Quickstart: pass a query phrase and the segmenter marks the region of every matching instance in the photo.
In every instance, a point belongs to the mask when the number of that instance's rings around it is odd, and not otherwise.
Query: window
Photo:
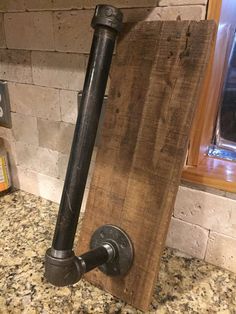
[[[227,72],[222,90],[218,115],[216,123],[216,126],[213,138],[212,145],[209,146],[208,156],[212,157],[221,158],[227,160],[236,162],[236,32],[234,36],[231,50],[228,61]]]
[[[236,192],[236,162],[231,160],[219,159],[219,156],[208,156],[209,148],[212,143],[212,138],[216,138],[214,134],[219,109],[222,102],[222,90],[227,84],[227,80],[228,66],[233,41],[234,43],[236,24],[236,0],[208,0],[208,6],[207,19],[214,19],[218,25],[218,30],[215,43],[215,49],[212,49],[212,53],[203,85],[202,92],[200,96],[199,104],[197,109],[190,138],[189,147],[186,165],[182,174],[182,179],[188,181],[205,185],[221,189],[232,192]],[[221,132],[218,140],[222,140],[224,135],[226,140],[228,140],[228,136]],[[232,76],[229,81],[235,80],[233,69],[230,74]],[[220,128],[223,121],[221,115],[218,123]],[[220,114],[225,110],[223,109]]]
[[[222,90],[222,94],[216,128],[214,139],[214,144],[219,148],[224,148],[236,153],[236,37],[234,34],[234,38],[230,55],[228,64],[228,68],[226,77],[224,85]]]

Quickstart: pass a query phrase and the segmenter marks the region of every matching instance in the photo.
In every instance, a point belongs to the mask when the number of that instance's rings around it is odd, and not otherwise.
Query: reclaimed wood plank
[[[149,306],[156,281],[161,257],[180,179],[181,172],[185,158],[189,134],[201,84],[207,64],[215,26],[213,22],[207,21],[196,22],[190,21],[172,21],[164,22],[142,22],[135,24],[127,24],[118,43],[116,56],[113,61],[111,76],[111,84],[108,103],[106,108],[100,146],[98,150],[95,167],[78,244],[78,254],[88,250],[91,236],[96,229],[104,224],[115,224],[127,232],[131,238],[135,248],[135,260],[130,272],[124,277],[107,277],[97,269],[85,275],[89,281],[138,308],[146,311]]]

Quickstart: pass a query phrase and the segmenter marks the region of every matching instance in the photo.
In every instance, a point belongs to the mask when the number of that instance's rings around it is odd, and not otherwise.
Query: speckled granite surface
[[[43,263],[45,251],[50,245],[57,213],[57,205],[22,191],[17,191],[0,199],[0,313],[44,313],[64,313],[122,313],[142,313],[87,283],[83,281],[71,287],[61,288],[56,288],[46,283],[43,277]],[[178,252],[166,248],[162,259],[160,277],[156,287],[149,313],[220,313],[224,314],[236,313],[236,275],[205,263],[196,259],[182,257]]]

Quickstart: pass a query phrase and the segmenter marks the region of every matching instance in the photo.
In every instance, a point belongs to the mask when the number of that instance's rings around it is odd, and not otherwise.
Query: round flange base
[[[97,229],[92,236],[90,243],[90,248],[94,249],[98,247],[107,243],[112,246],[115,252],[114,257],[106,263],[98,267],[102,272],[109,276],[124,276],[128,272],[132,265],[134,256],[134,252],[132,243],[129,237],[123,230],[116,226],[112,225],[104,225]]]

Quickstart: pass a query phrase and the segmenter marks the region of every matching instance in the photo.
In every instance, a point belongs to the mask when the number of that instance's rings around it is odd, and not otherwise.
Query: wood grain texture
[[[159,264],[179,183],[181,173],[185,157],[189,134],[195,107],[198,97],[201,82],[206,67],[215,26],[213,22],[206,21],[198,22],[178,22],[174,21],[160,22],[154,21],[135,24],[127,24],[118,43],[116,56],[113,61],[111,76],[111,85],[108,103],[106,108],[100,146],[98,150],[96,162],[78,246],[77,254],[88,250],[91,236],[94,231],[103,224],[115,224],[127,232],[133,241],[135,252],[134,264],[128,275],[123,278],[110,278],[95,270],[87,274],[86,278],[96,285],[142,310],[147,310],[150,303],[158,272]]]
[[[183,177],[185,181],[198,183],[199,184],[204,185],[215,188],[221,190],[233,193],[236,193],[236,163],[234,162],[212,158],[207,156],[199,163],[198,167],[185,167],[182,173],[182,177]]]
[[[220,17],[221,13],[222,5],[222,0],[214,0],[208,0],[207,17],[208,20],[215,20],[216,23],[219,24]],[[226,2],[228,0],[223,0],[224,1]]]

